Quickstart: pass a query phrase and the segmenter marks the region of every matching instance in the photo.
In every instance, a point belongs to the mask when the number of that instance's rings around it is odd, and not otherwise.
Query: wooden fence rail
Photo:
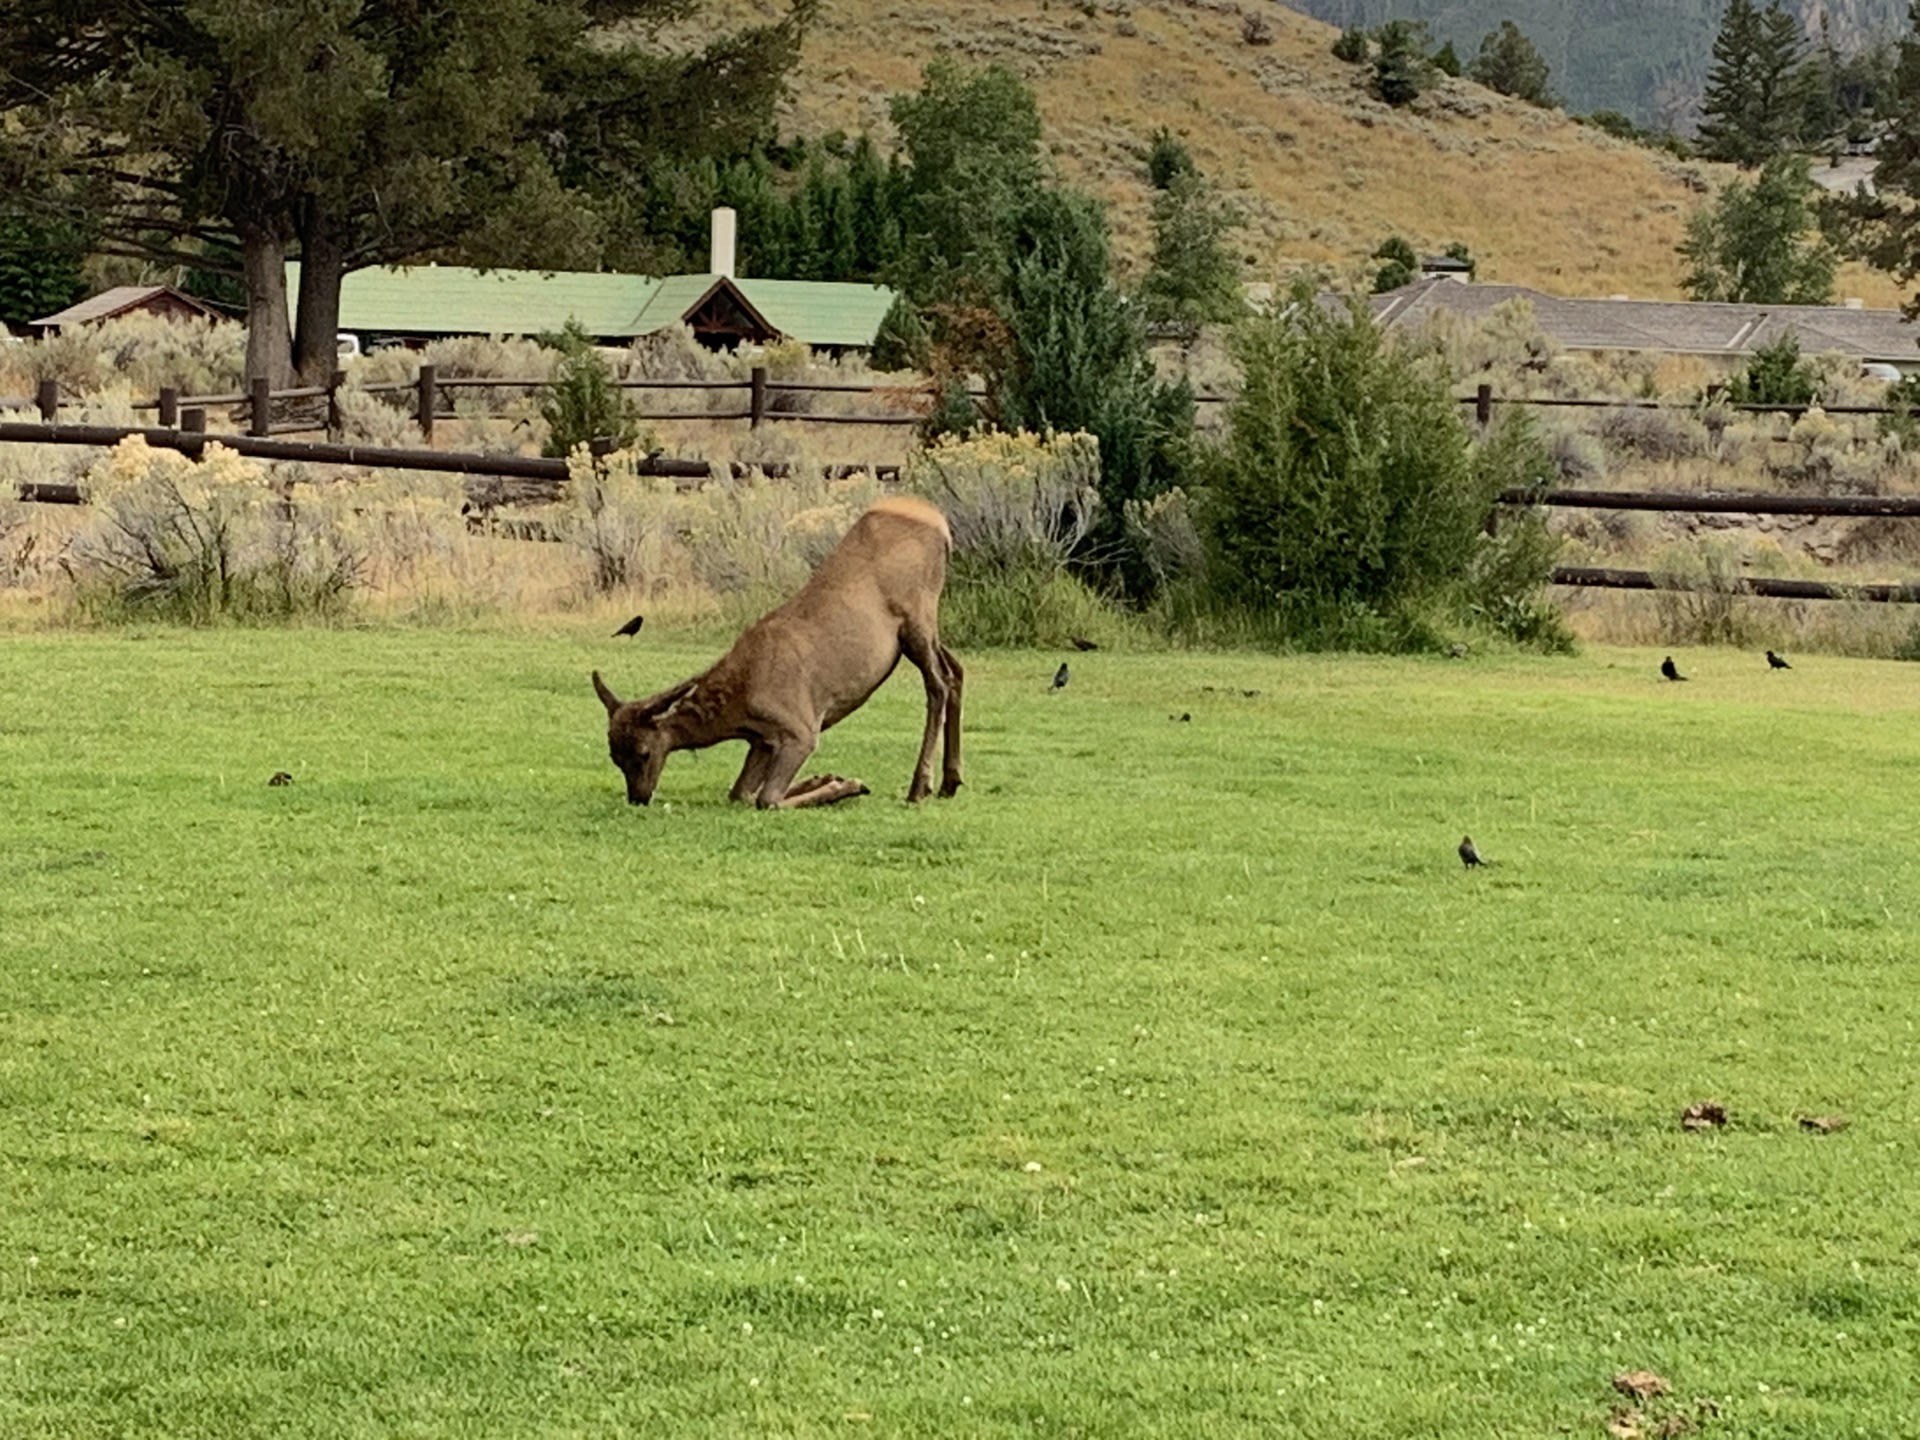
[[[42,423],[0,422],[0,442],[111,447],[134,435],[151,445],[197,456],[208,442],[260,459],[451,473],[531,482],[523,496],[493,485],[475,493],[484,506],[524,498],[550,498],[569,475],[566,460],[510,454],[354,445],[275,439],[274,434],[320,427],[291,423],[273,425],[274,404],[325,398],[329,425],[337,428],[340,373],[331,384],[275,392],[256,382],[246,394],[186,396],[164,388],[156,400],[133,408],[158,410],[159,427],[132,427],[60,424],[60,390],[53,380],[40,383],[35,399]],[[1500,504],[1672,512],[1872,517],[1920,517],[1920,496],[1849,496],[1724,492],[1627,491],[1558,489],[1508,489],[1497,497]],[[709,419],[806,418],[854,424],[912,424],[920,417],[895,415],[803,416],[768,412],[767,397],[779,391],[920,394],[906,386],[776,385],[759,369],[749,381],[644,381],[658,389],[748,390],[752,404],[747,412],[675,417]],[[1741,576],[1732,586],[1739,593],[1770,597],[1920,603],[1920,582],[1856,584]],[[1650,590],[1701,589],[1680,576],[1608,567],[1557,567],[1550,578],[1560,585]],[[366,387],[386,393],[414,392],[422,432],[430,439],[440,389],[536,386],[547,382],[461,377],[439,380],[431,365],[422,365],[418,381]],[[639,473],[696,483],[711,474],[707,462],[649,456],[638,462]],[[247,405],[248,433],[210,434],[205,427],[209,407]],[[76,486],[28,482],[19,487],[20,500],[78,505],[82,497]],[[1659,402],[1584,399],[1520,400],[1500,402],[1651,408]],[[1484,422],[1494,401],[1485,385],[1462,403],[1472,403]],[[1833,407],[1831,413],[1888,414],[1891,407]],[[1806,407],[1740,407],[1781,413]]]
[[[1741,594],[1779,598],[1920,603],[1920,583],[1910,582],[1853,584],[1755,576],[1732,577],[1723,587],[1703,586],[1686,577],[1659,572],[1603,567],[1556,567],[1551,574],[1551,583],[1568,586],[1694,592],[1722,589]]]
[[[746,421],[755,428],[768,421],[913,427],[925,417],[923,408],[844,414],[782,409],[773,402],[780,395],[866,395],[929,403],[933,393],[924,386],[851,382],[775,381],[764,367],[755,367],[745,380],[674,380],[624,379],[614,382],[622,390],[672,392],[745,392],[747,408],[714,413],[642,408],[636,418],[649,421],[687,420]],[[161,427],[170,427],[184,410],[247,406],[250,435],[339,430],[339,394],[347,379],[344,371],[335,371],[326,385],[273,390],[251,381],[247,391],[183,397],[174,389],[162,389],[155,401],[133,401],[135,411],[157,410]],[[440,396],[463,390],[539,390],[552,385],[551,379],[532,377],[439,376],[436,365],[423,363],[412,381],[370,382],[358,388],[371,395],[413,395],[413,410],[424,438],[431,439],[434,421],[442,412]],[[1473,406],[1477,423],[1488,425],[1495,405],[1586,409],[1699,410],[1699,402],[1622,397],[1560,397],[1496,396],[1485,382],[1472,394],[1455,397],[1458,404]],[[1798,417],[1817,407],[1828,414],[1857,416],[1910,413],[1904,406],[1838,404],[1822,406],[1741,403],[1720,405],[1733,411]],[[31,402],[44,423],[56,423],[63,400],[56,380],[41,381]],[[325,420],[306,418],[274,422],[273,407],[313,398],[326,400]],[[1202,392],[1194,394],[1197,405],[1232,404],[1234,395]],[[982,399],[987,391],[978,385],[965,388],[969,396]]]

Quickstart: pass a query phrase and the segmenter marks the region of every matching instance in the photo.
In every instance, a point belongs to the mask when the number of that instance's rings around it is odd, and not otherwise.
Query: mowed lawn
[[[968,655],[968,786],[956,801],[904,806],[921,705],[911,671],[827,739],[818,764],[868,780],[875,795],[828,811],[764,815],[725,804],[740,747],[673,759],[651,809],[625,806],[587,670],[640,694],[706,664],[712,638],[409,632],[195,633],[0,636],[0,1434],[10,1437],[499,1436],[1601,1436],[1617,1417],[1616,1372],[1654,1370],[1674,1392],[1636,1405],[1646,1435],[1683,1416],[1711,1437],[1920,1433],[1920,918],[1920,667],[1802,657],[1790,673],[1730,650],[1682,653],[1687,685],[1657,679],[1660,651],[1463,660],[1076,653],[1065,692],[1047,693],[1057,654]],[[1684,1133],[1682,1108],[1721,1102],[1726,1129]],[[1467,831],[1494,866],[1468,874],[1454,854]],[[1832,1135],[1802,1128],[1801,1114],[1847,1116]]]

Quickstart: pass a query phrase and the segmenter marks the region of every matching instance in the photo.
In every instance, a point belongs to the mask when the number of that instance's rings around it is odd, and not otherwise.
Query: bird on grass
[[[1676,682],[1684,681],[1688,678],[1679,672],[1671,656],[1663,660],[1661,667],[1661,673],[1666,680]]]
[[[1780,670],[1793,668],[1785,658],[1768,649],[1765,653],[1770,669]]]
[[[1082,637],[1074,636],[1069,638],[1075,648],[1083,652],[1100,649],[1096,641]]]
[[[1458,853],[1464,866],[1468,868],[1483,866],[1488,863],[1479,854],[1470,836],[1463,836],[1458,848]]]
[[[1050,689],[1055,692],[1062,689],[1069,683],[1069,668],[1067,663],[1063,662],[1058,668],[1053,677]]]
[[[627,622],[615,632],[613,638],[630,637],[636,635],[641,629],[644,623],[644,615],[636,615]]]
[[[293,777],[289,772],[277,771],[271,775],[267,783],[272,787],[282,787],[293,784]]]

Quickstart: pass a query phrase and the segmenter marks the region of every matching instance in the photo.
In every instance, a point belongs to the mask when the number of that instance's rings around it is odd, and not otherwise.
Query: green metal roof
[[[465,267],[433,265],[355,270],[343,277],[339,321],[341,330],[396,334],[532,335],[560,331],[569,319],[577,319],[588,334],[600,338],[623,338],[646,332],[635,322],[662,282],[650,277],[608,273],[501,270],[481,271]],[[296,261],[288,265],[289,291],[297,289],[299,266]]]
[[[734,283],[767,321],[784,334],[815,346],[843,346],[870,347],[896,297],[893,291],[884,287],[832,282],[817,282],[745,278]]]
[[[745,277],[730,280],[749,305],[782,335],[816,346],[871,347],[881,323],[896,298],[894,292],[884,287],[848,283],[780,280]],[[721,277],[709,274],[672,276],[662,280],[638,323],[643,334],[682,319],[707,295]]]
[[[682,319],[714,288],[721,276],[683,275],[663,279],[621,274],[519,270],[481,271],[465,267],[431,265],[356,270],[343,277],[339,321],[341,330],[400,335],[492,334],[527,335],[559,331],[571,317],[597,338],[619,339],[648,334]],[[860,284],[739,278],[730,281],[747,303],[781,334],[815,346],[870,346],[896,295],[887,288]],[[287,271],[290,293],[298,288],[299,265],[290,261]]]

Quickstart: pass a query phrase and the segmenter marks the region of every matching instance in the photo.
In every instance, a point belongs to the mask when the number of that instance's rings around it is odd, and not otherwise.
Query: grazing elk
[[[592,681],[608,713],[609,755],[625,776],[629,804],[649,803],[669,753],[740,739],[750,748],[730,798],[768,808],[820,805],[868,792],[864,784],[836,776],[819,776],[795,786],[795,778],[824,731],[861,706],[890,675],[903,655],[923,673],[927,704],[923,741],[907,798],[917,803],[930,793],[933,749],[944,733],[942,797],[954,795],[961,782],[962,666],[939,641],[937,619],[952,534],[942,513],[925,500],[889,496],[863,513],[798,594],[753,624],[712,668],[644,700],[622,702],[595,670]]]

